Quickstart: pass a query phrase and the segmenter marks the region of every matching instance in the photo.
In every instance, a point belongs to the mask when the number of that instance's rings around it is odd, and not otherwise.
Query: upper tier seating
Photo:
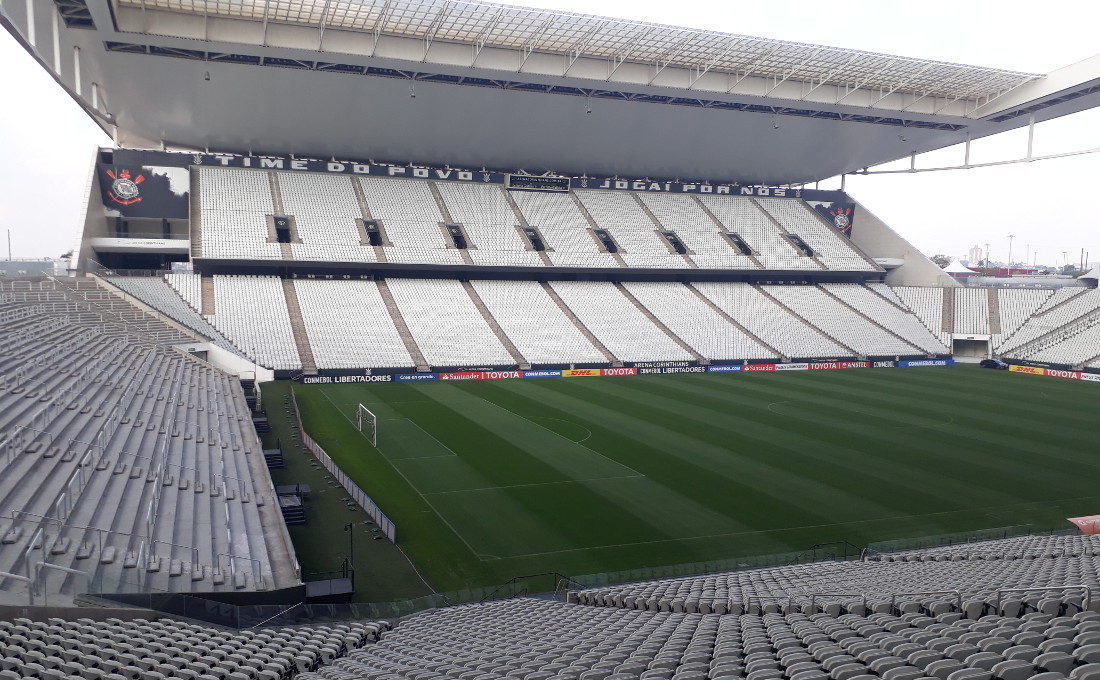
[[[699,196],[701,202],[724,226],[730,232],[736,233],[757,253],[755,257],[763,269],[792,270],[804,269],[809,270],[821,270],[822,268],[815,260],[800,253],[791,242],[784,238],[780,229],[773,220],[753,199],[720,197],[711,195]],[[841,239],[845,237],[834,233],[834,238]]]
[[[143,313],[89,279],[34,283],[35,289],[14,291],[0,279],[0,300],[6,311],[0,318],[0,373],[8,377],[0,387],[0,526],[0,573],[27,574],[27,557],[76,571],[42,569],[40,587],[51,593],[130,590],[140,586],[166,591],[268,589],[296,584],[294,558],[239,381],[166,344],[180,342],[177,333]],[[0,601],[27,603],[26,584],[18,579],[0,578]],[[41,553],[27,552],[32,542],[45,548]]]
[[[799,236],[814,251],[817,258],[826,268],[832,270],[875,271],[878,267],[854,251],[845,238],[839,238],[835,229],[825,223],[815,211],[808,209],[803,203],[790,201],[786,199],[762,198],[754,200],[765,210],[788,232]]]
[[[646,214],[635,198],[633,192],[617,192],[586,190],[577,190],[576,195],[600,228],[608,230],[618,245],[624,261],[631,267],[642,268],[687,268],[686,264],[682,258],[670,252],[666,243],[657,233],[658,227]]]
[[[649,210],[659,221],[665,229],[674,231],[692,253],[691,258],[701,268],[730,269],[758,269],[752,258],[741,253],[724,234],[727,230],[708,214],[695,197],[688,195],[639,193],[638,195]]]
[[[498,185],[467,185],[450,182],[442,182],[437,185],[454,221],[462,224],[471,245],[470,255],[474,265],[542,267],[542,262],[535,251],[525,249],[527,245],[516,228],[517,221],[502,187]]]
[[[759,199],[715,195],[691,196],[580,189],[570,193],[510,192],[496,184],[211,167],[197,167],[201,235],[196,256],[232,259],[286,259],[342,262],[541,267],[548,266],[517,229],[524,223],[540,231],[551,265],[569,267],[702,268],[881,271],[800,199]],[[280,244],[266,221],[277,213],[292,217],[295,238]],[[369,218],[379,221],[384,245],[370,246],[356,220]],[[621,251],[618,257],[605,252],[591,233],[592,228],[606,229]],[[461,224],[468,244],[465,250],[457,249],[442,227],[448,221]],[[758,254],[755,259],[742,254],[723,234],[725,230],[736,232]],[[659,231],[673,231],[690,252],[686,258],[675,252]],[[788,231],[800,237],[816,252],[814,257],[804,256],[786,236]]]

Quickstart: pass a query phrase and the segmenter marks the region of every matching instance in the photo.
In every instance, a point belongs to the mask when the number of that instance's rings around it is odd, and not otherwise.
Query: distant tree
[[[64,260],[70,259],[72,256],[72,250],[69,251],[65,253],[64,253],[59,256],[59,259]]]
[[[930,260],[942,269],[947,267],[954,261],[953,257],[942,254],[937,254],[930,256]]]

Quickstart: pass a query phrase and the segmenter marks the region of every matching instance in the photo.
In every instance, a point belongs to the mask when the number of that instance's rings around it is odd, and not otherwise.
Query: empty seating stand
[[[825,224],[803,200],[794,198],[755,200],[741,197],[707,195],[699,197],[583,189],[561,194],[516,191],[509,195],[501,185],[451,181],[204,167],[196,168],[201,205],[202,255],[208,258],[451,265],[468,264],[492,267],[542,267],[546,264],[518,232],[524,221],[543,236],[546,255],[555,267],[752,269],[882,271],[853,248],[851,242]],[[292,219],[295,238],[281,244],[269,221],[278,213]],[[605,251],[591,233],[595,229],[605,229],[621,250],[617,257]],[[467,246],[457,249],[441,228],[450,221],[460,226]],[[381,244],[366,242],[360,220],[376,220]],[[724,234],[735,232],[758,256],[743,255]],[[789,235],[794,234],[813,250],[817,259],[803,255]],[[687,252],[680,255],[660,233],[670,231]]]
[[[0,280],[0,299],[33,313],[0,317],[0,369],[7,378],[0,387],[0,516],[0,571],[17,576],[0,579],[0,601],[28,603],[28,575],[36,580],[39,591],[71,598],[74,593],[147,587],[165,590],[269,589],[297,582],[293,552],[280,519],[240,382],[168,344],[178,342],[179,334],[88,280],[42,282],[35,290],[15,292],[10,281]]]

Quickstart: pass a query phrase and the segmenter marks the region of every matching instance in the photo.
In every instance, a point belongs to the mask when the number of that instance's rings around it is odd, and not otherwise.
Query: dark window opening
[[[726,233],[725,235],[740,252],[742,255],[749,256],[754,254],[752,249],[737,233]]]
[[[661,232],[663,237],[667,240],[677,254],[681,254],[682,255],[687,254],[687,249],[675,233],[671,231]]]
[[[380,246],[384,245],[382,237],[377,221],[373,220],[364,220],[364,227],[368,241],[370,246]]]
[[[594,232],[597,237],[608,253],[617,253],[619,249],[616,243],[606,229],[595,229]]]
[[[291,233],[289,219],[285,217],[275,217],[274,220],[276,236],[276,241],[279,243],[292,243]]]
[[[539,233],[534,228],[524,228],[523,231],[531,245],[533,250],[541,252],[546,250],[546,246]]]
[[[791,242],[801,251],[803,255],[810,257],[814,256],[814,252],[806,242],[800,237],[794,234],[789,234],[788,237]]]
[[[468,244],[465,235],[459,225],[447,225],[447,229],[456,249],[468,249]]]

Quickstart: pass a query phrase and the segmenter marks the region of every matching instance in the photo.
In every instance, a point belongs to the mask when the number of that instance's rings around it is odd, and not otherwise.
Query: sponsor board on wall
[[[1100,382],[1100,374],[1082,373],[1079,378],[1084,381]]]
[[[561,372],[563,377],[584,377],[601,376],[601,369],[566,369]]]
[[[775,371],[802,371],[809,370],[811,364],[803,363],[790,363],[786,364],[777,364],[774,368]]]
[[[915,367],[938,366],[950,366],[955,364],[954,359],[934,359],[930,360],[906,360],[898,361],[897,365],[901,367]]]
[[[706,367],[702,366],[695,366],[689,365],[687,366],[676,366],[645,368],[640,368],[634,369],[639,374],[675,374],[698,373],[702,373],[706,372]]]
[[[1057,369],[1046,369],[1046,375],[1056,377],[1070,379],[1081,379],[1081,372]]]
[[[705,373],[730,373],[848,369],[861,368],[884,368],[899,365],[939,366],[954,364],[951,360],[910,361],[874,361],[803,362],[784,364],[735,364],[703,366],[691,361],[646,362],[630,367],[566,369],[502,370],[479,370],[436,373],[370,373],[386,369],[368,369],[367,375],[338,375],[302,376],[297,379],[304,384],[342,384],[388,382],[452,381],[461,380],[532,379],[566,377],[598,377],[638,375]],[[1100,382],[1100,375],[1035,367],[1011,366],[1013,371],[1044,374]]]
[[[336,376],[302,376],[300,381],[304,384],[339,384],[360,383],[391,382],[394,380],[394,376],[390,374],[381,374],[377,375],[358,375]]]
[[[834,370],[860,368],[870,368],[870,362],[862,361],[840,361],[838,362],[812,362],[808,365],[810,370]]]
[[[502,371],[479,371],[440,373],[438,378],[442,381],[465,380],[484,380],[507,379],[518,379],[524,377],[521,371],[517,370],[506,370]]]
[[[724,365],[712,366],[714,365],[706,367],[708,372],[712,373],[733,372],[741,372],[743,367],[740,365]]]
[[[1044,375],[1048,369],[1032,366],[1010,365],[1008,370],[1011,372],[1026,373],[1040,375]]]

